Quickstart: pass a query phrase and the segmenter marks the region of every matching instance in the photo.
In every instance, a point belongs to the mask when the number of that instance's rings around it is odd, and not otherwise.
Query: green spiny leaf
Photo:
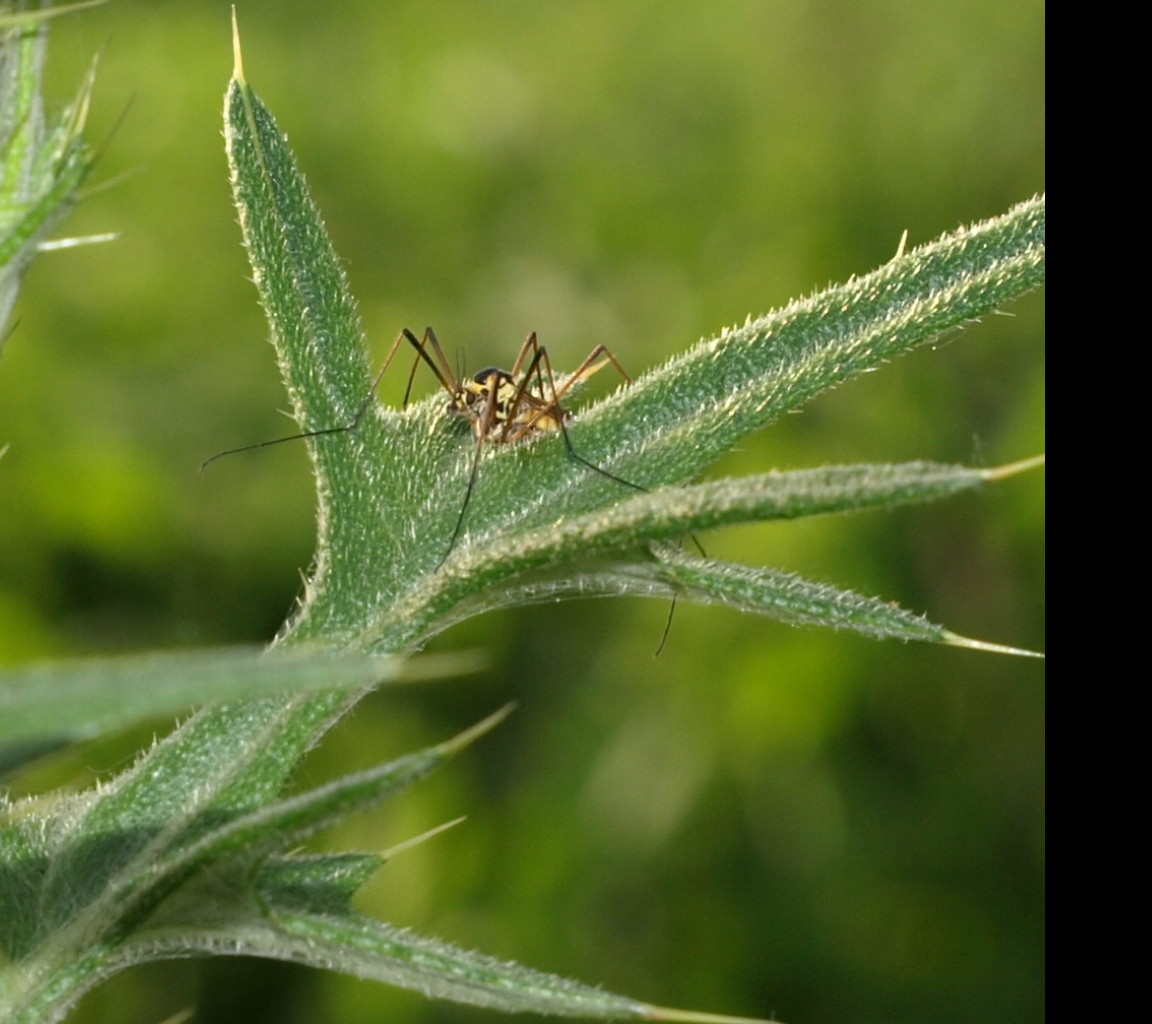
[[[744,436],[823,391],[997,307],[1044,279],[1044,202],[1037,198],[999,217],[897,257],[882,268],[706,341],[577,416],[567,430],[578,461],[555,435],[512,446],[491,444],[481,451],[461,538],[449,552],[473,469],[475,443],[459,418],[445,415],[442,394],[401,412],[373,406],[353,431],[334,431],[358,418],[368,378],[362,340],[347,285],[282,133],[240,76],[226,100],[226,124],[236,197],[281,364],[303,431],[333,431],[310,439],[320,501],[317,565],[288,639],[323,638],[329,643],[387,651],[410,646],[457,619],[515,595],[528,600],[545,569],[553,593],[573,592],[586,584],[588,555],[641,548],[649,543],[744,518],[794,515],[831,511],[832,506],[779,490],[806,478],[762,482],[776,497],[754,496],[758,483],[726,483],[682,490],[657,487],[690,477]],[[838,509],[929,497],[928,471],[913,467],[920,480],[903,494],[874,495],[876,468],[812,470],[805,482],[838,474]],[[846,625],[828,602],[818,601],[796,619],[810,621],[819,607],[828,607],[827,625]],[[964,487],[982,478],[976,471],[965,471]],[[654,491],[639,496],[620,479]],[[785,610],[776,597],[761,606]],[[921,638],[941,639],[935,626]]]

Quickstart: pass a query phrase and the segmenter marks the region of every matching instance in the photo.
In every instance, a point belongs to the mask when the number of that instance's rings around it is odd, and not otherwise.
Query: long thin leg
[[[572,444],[564,421],[565,413],[559,401],[579,375],[590,376],[610,361],[628,381],[629,379],[607,348],[600,344],[582,363],[575,374],[565,383],[564,387],[557,389],[550,361],[545,347],[539,346],[517,395],[518,402],[522,397],[528,381],[535,372],[542,380],[546,376],[553,399],[546,407],[535,410],[526,422],[519,425],[511,439],[515,440],[527,435],[540,419],[547,415],[553,418],[563,438],[568,454],[578,462],[596,472],[622,485],[644,493],[648,489],[616,475],[580,455]],[[608,358],[591,369],[592,365],[602,354]]]
[[[432,328],[427,326],[422,340],[418,341],[407,328],[400,333],[416,349],[418,356],[410,374],[404,398],[404,407],[408,403],[416,371],[421,360],[425,362],[455,405],[460,404],[460,385],[447,360]],[[430,344],[439,364],[429,355],[427,349]],[[377,378],[377,384],[383,373],[383,368]],[[389,362],[394,353],[389,353]],[[393,348],[399,343],[399,337]]]
[[[658,645],[653,655],[654,658],[658,658],[662,652],[666,644],[670,631],[677,604],[678,595],[674,594],[671,599],[667,617],[664,628]]]
[[[559,391],[554,393],[555,400],[559,402],[574,384],[586,380],[610,363],[614,367],[626,383],[631,383],[631,379],[609,349],[604,344],[598,344],[588,355],[571,375]]]
[[[498,393],[498,387],[492,387],[485,394],[484,405],[481,411],[473,422],[476,444],[465,494],[448,547],[437,565],[437,569],[444,564],[451,553],[460,535],[476,482],[484,443],[495,421]]]
[[[482,450],[483,438],[477,438],[475,450],[465,494],[449,544],[437,565],[437,570],[441,567],[450,555],[460,535],[477,478]]]
[[[564,421],[564,412],[560,407],[560,400],[575,381],[586,379],[610,363],[615,367],[625,381],[630,382],[630,378],[606,346],[598,345],[585,359],[560,390],[556,388],[550,362],[544,348],[539,348],[529,370],[526,381],[534,370],[540,376],[542,366],[547,375],[553,398],[551,414],[556,421],[565,442],[568,454],[577,461],[596,472],[632,489],[644,492],[648,489],[616,475],[584,458],[576,452],[570,440]],[[677,605],[677,595],[674,594],[670,602],[668,614],[660,640],[653,656],[658,657],[666,645]],[[550,410],[541,410],[524,426],[527,431],[543,415]],[[708,557],[698,539],[693,534],[692,541],[703,557]],[[517,397],[519,399],[523,392],[523,387]]]
[[[395,339],[383,364],[374,378],[365,398],[357,409],[351,421],[345,425],[312,431],[298,433],[262,442],[247,445],[218,452],[203,462],[200,467],[201,472],[211,463],[227,455],[264,448],[295,440],[330,435],[350,431],[358,425],[371,402],[380,381],[395,355],[402,341],[406,338],[419,348],[419,344],[406,328]]]
[[[541,365],[549,367],[546,350],[539,346],[534,332],[525,343],[517,360],[517,369],[510,374],[515,381],[524,354],[530,345],[534,354],[527,370],[517,385],[517,389],[502,428],[500,440],[505,443],[514,442],[530,434],[542,418],[549,416],[559,425],[565,414],[556,401],[547,399]],[[519,420],[519,410],[529,397],[533,406],[527,419]],[[534,376],[538,383],[539,395],[535,396],[528,390]],[[533,405],[538,400],[540,405]],[[555,389],[553,381],[553,394]]]
[[[649,488],[632,482],[611,472],[583,457],[577,452],[572,444],[565,425],[561,419],[560,424],[560,432],[564,440],[568,454],[578,462],[601,475],[633,490],[647,493]]]
[[[538,358],[539,346],[536,332],[532,331],[527,337],[521,347],[512,368],[509,372],[514,379],[519,375],[523,363],[529,352],[532,352],[534,359]]]
[[[503,440],[516,440],[527,435],[544,417],[550,417],[556,421],[557,429],[561,429],[566,414],[559,403],[575,383],[586,380],[609,364],[615,368],[625,382],[630,383],[631,379],[608,348],[601,344],[593,349],[562,387],[557,388],[550,362],[544,347],[537,344],[534,332],[521,350],[522,357],[530,343],[536,353],[524,377],[513,408],[517,409],[534,374],[539,382],[540,400],[544,404],[539,407],[524,421],[518,421],[514,415],[509,418]],[[546,373],[551,397],[547,397],[544,381]]]
[[[421,355],[417,355],[414,359],[412,365],[407,382],[402,402],[402,409],[407,407],[411,394],[415,379],[416,373],[422,361]],[[418,350],[423,346],[417,345]]]
[[[224,456],[268,447],[296,440],[330,435],[351,431],[358,426],[374,397],[378,386],[403,341],[407,341],[416,349],[418,356],[409,377],[403,403],[406,408],[408,402],[416,370],[421,360],[427,364],[455,405],[460,405],[459,386],[449,367],[433,331],[429,326],[425,332],[423,341],[419,341],[406,327],[396,337],[383,363],[375,376],[365,397],[349,423],[340,426],[299,433],[218,452],[203,462],[200,467],[201,472],[211,463]],[[426,351],[430,343],[440,362],[439,366]]]

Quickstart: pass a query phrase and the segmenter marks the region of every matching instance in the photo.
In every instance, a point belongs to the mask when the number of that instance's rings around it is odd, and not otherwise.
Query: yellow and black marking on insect
[[[477,478],[484,443],[509,444],[544,434],[560,432],[569,455],[588,468],[628,488],[642,491],[646,488],[618,476],[582,457],[573,447],[565,425],[572,413],[560,404],[571,388],[611,364],[627,383],[631,380],[608,348],[598,344],[558,388],[545,347],[541,346],[534,331],[524,342],[510,371],[490,366],[469,377],[456,379],[431,327],[420,342],[408,330],[402,332],[389,359],[402,338],[408,341],[418,351],[418,358],[428,365],[449,397],[448,412],[468,419],[477,443],[464,498],[445,557],[449,555],[460,535]],[[410,393],[415,365],[407,386]]]
[[[469,421],[476,445],[463,500],[447,549],[439,564],[447,560],[459,538],[475,487],[484,443],[509,444],[545,434],[560,433],[570,457],[595,472],[632,490],[645,491],[644,487],[616,475],[585,458],[574,449],[565,426],[572,414],[561,403],[570,390],[607,366],[613,366],[626,383],[630,379],[608,347],[598,344],[558,388],[546,350],[532,332],[521,346],[511,370],[488,367],[471,376],[456,377],[431,327],[419,341],[406,327],[395,339],[365,398],[350,422],[342,426],[296,434],[217,453],[203,463],[201,469],[224,455],[271,446],[293,440],[336,434],[355,430],[371,403],[379,384],[402,344],[407,341],[418,353],[408,379],[403,402],[406,407],[420,362],[426,363],[449,398],[447,412]]]

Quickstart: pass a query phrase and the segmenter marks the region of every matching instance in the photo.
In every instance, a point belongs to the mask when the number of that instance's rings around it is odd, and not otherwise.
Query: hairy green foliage
[[[394,652],[412,648],[463,615],[561,594],[732,592],[723,582],[757,572],[668,553],[652,543],[685,536],[719,522],[707,499],[725,508],[728,523],[936,498],[949,471],[953,489],[979,484],[983,474],[917,463],[902,467],[867,466],[825,470],[826,503],[812,503],[805,475],[781,474],[699,490],[668,486],[689,478],[745,436],[823,391],[997,307],[1044,280],[1044,201],[1036,198],[999,217],[899,256],[877,271],[721,333],[585,411],[567,429],[581,458],[648,491],[641,495],[573,458],[558,435],[512,446],[486,446],[460,541],[451,545],[475,452],[463,423],[445,411],[442,394],[401,411],[374,405],[354,429],[309,438],[318,487],[319,521],[316,561],[302,603],[282,640],[321,642],[339,649]],[[365,345],[345,278],[281,131],[245,82],[237,76],[225,100],[226,138],[241,223],[296,418],[305,432],[327,431],[356,419],[370,384]],[[773,586],[743,588],[739,604],[746,610],[902,638],[945,640],[945,633],[877,602],[861,617],[862,598],[823,590],[820,613],[803,594],[792,598]]]
[[[0,222],[0,331],[2,335],[18,291],[20,277],[53,227],[74,203],[77,191],[92,167],[92,156],[82,137],[94,78],[94,68],[90,70],[72,102],[50,123],[46,120],[38,85],[44,61],[47,17],[68,9],[7,14],[0,18]]]
[[[774,570],[726,564],[678,546],[683,539],[728,524],[887,507],[945,497],[1028,466],[989,471],[926,463],[829,467],[696,484],[686,482],[744,437],[825,390],[1001,306],[1044,280],[1044,199],[898,256],[876,271],[720,333],[575,416],[564,439],[558,432],[511,445],[484,444],[457,540],[477,448],[464,422],[446,412],[442,393],[403,410],[371,404],[353,430],[332,430],[357,419],[371,380],[357,314],[341,268],[283,134],[246,82],[238,59],[225,102],[225,131],[235,199],[256,282],[297,419],[308,438],[320,499],[317,551],[304,596],[272,652],[210,652],[45,667],[0,678],[0,748],[11,765],[41,749],[195,703],[206,705],[112,780],[90,791],[2,803],[0,820],[0,1022],[59,1020],[84,992],[114,972],[144,961],[200,954],[255,955],[307,963],[497,1009],[610,1020],[733,1021],[737,1018],[662,1009],[453,947],[358,915],[348,901],[385,859],[372,854],[303,855],[291,851],[319,828],[406,789],[498,722],[503,711],[452,740],[286,797],[282,793],[300,759],[372,684],[403,678],[395,658],[458,620],[493,609],[570,595],[646,594],[722,602],[792,622],[852,629],[871,636],[977,645],[894,605]],[[44,42],[39,20],[0,21],[5,36],[0,67],[0,258],[0,314],[7,314],[21,272],[91,166],[80,136],[91,81],[54,126],[45,128],[37,90]]]

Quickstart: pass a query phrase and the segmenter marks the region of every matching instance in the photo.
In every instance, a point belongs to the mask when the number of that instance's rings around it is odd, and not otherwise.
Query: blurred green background
[[[481,676],[373,696],[303,766],[307,785],[446,736],[511,698],[521,705],[512,721],[420,789],[323,837],[322,847],[382,849],[460,813],[468,822],[386,866],[358,900],[360,909],[434,935],[655,1002],[813,1022],[1034,1021],[1043,1018],[1043,680],[1041,664],[950,649],[882,644],[680,604],[665,653],[653,660],[668,607],[658,601],[556,604],[472,621],[444,635],[435,646],[484,650],[491,666]],[[886,261],[906,228],[913,246],[1043,190],[1043,5],[1037,0],[884,0],[528,3],[247,1],[238,5],[247,76],[286,131],[347,267],[375,361],[401,328],[430,325],[471,367],[507,363],[532,329],[563,368],[605,341],[634,375],[731,323]],[[114,2],[52,26],[48,96],[62,101],[101,51],[91,135],[106,146],[92,191],[62,232],[121,232],[118,242],[45,255],[32,267],[0,371],[0,611],[0,664],[88,653],[268,640],[291,607],[312,551],[313,500],[305,448],[292,444],[196,468],[213,451],[285,433],[284,399],[230,203],[219,116],[231,65],[228,2]],[[737,529],[704,538],[710,555],[782,567],[898,601],[965,635],[1043,649],[1043,472],[950,502],[897,512]],[[994,466],[1044,449],[1043,297],[1037,296],[828,396],[743,444],[714,473],[918,457]],[[75,1021],[150,1024],[189,1004],[211,1022],[481,1022],[500,1016],[292,966],[240,960],[159,965],[123,975],[87,998]],[[122,767],[164,722],[82,748],[20,782],[18,789],[91,780]]]

